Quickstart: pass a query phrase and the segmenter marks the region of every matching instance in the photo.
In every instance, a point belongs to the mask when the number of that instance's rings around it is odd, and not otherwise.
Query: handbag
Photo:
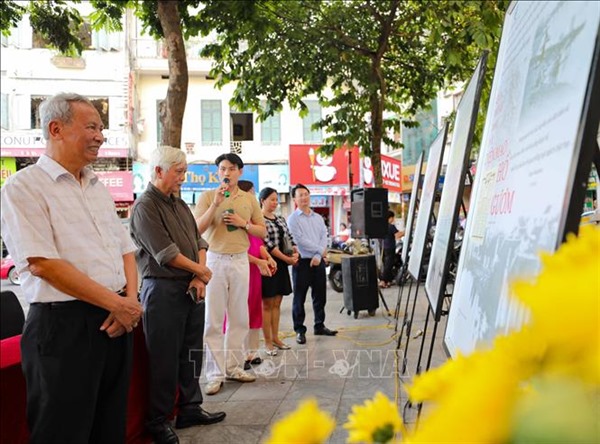
[[[292,256],[294,253],[293,245],[291,240],[287,234],[282,235],[281,245],[281,249],[280,247],[281,252],[287,256]]]

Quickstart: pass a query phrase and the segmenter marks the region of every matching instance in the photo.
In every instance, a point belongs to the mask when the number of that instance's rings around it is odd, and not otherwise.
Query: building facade
[[[141,24],[131,12],[124,19],[124,31],[119,33],[95,32],[85,23],[80,35],[86,47],[81,56],[73,58],[60,56],[57,51],[47,48],[42,38],[32,29],[26,16],[8,38],[3,36],[0,57],[0,74],[2,98],[0,151],[4,178],[37,160],[44,148],[37,108],[44,98],[62,91],[77,92],[90,98],[100,112],[106,128],[101,157],[94,167],[110,190],[122,216],[127,218],[129,209],[137,194],[142,192],[149,178],[147,163],[151,152],[159,144],[161,132],[158,109],[160,101],[166,97],[169,72],[164,44],[143,33]],[[220,154],[229,151],[239,153],[246,165],[244,177],[254,181],[257,191],[266,186],[274,186],[280,192],[281,212],[284,216],[294,210],[289,189],[300,181],[311,188],[314,208],[329,222],[331,234],[335,235],[341,222],[349,223],[350,213],[350,189],[369,184],[373,174],[370,159],[360,158],[357,148],[338,151],[331,159],[314,154],[326,135],[320,131],[313,131],[310,126],[328,112],[313,98],[307,97],[308,116],[301,118],[297,111],[286,106],[278,113],[263,122],[257,122],[253,113],[241,112],[229,106],[234,84],[218,90],[209,74],[211,62],[198,56],[207,39],[192,38],[186,42],[189,76],[188,94],[183,124],[181,149],[186,151],[189,164],[188,175],[181,195],[190,205],[194,205],[200,192],[218,186],[213,160]],[[391,189],[390,202],[401,202],[400,150],[390,151],[385,145],[382,149],[390,181],[397,174],[396,188]],[[82,14],[92,7],[82,3]]]

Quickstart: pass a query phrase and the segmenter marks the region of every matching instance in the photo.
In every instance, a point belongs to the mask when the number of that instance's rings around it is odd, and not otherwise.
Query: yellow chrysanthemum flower
[[[466,358],[458,353],[455,359],[448,361],[442,366],[428,371],[428,372],[421,374],[415,376],[411,385],[407,389],[409,398],[413,403],[417,403],[425,401],[434,401],[440,399],[447,390],[449,386],[453,385],[456,379],[460,377],[464,372],[469,359],[473,357]]]
[[[496,339],[492,349],[478,351],[467,357],[462,357],[416,379],[409,391],[412,400],[435,399],[436,404],[417,429],[405,439],[405,443],[472,442],[544,441],[547,436],[559,441],[584,442],[598,433],[597,415],[588,411],[597,412],[597,395],[600,382],[600,229],[593,227],[583,227],[578,238],[571,236],[554,256],[544,255],[542,273],[535,281],[515,283],[513,288],[519,299],[530,308],[531,321],[519,331]],[[560,421],[553,413],[557,404],[585,407],[560,413]],[[544,382],[542,392],[540,382]]]
[[[405,439],[405,443],[490,442],[505,442],[510,433],[510,417],[519,392],[519,376],[513,360],[503,354],[488,350],[466,357],[462,374],[456,376],[452,384],[448,385],[442,395],[436,399],[436,404],[421,421],[419,427]]]
[[[588,381],[596,384],[600,382],[600,229],[592,226],[581,227],[579,238],[571,235],[555,254],[542,256],[542,272],[535,282],[517,282],[512,286],[516,295],[531,311],[531,329],[546,343],[547,351],[543,361],[548,370],[558,373],[577,375]]]
[[[352,412],[348,417],[348,421],[344,426],[349,432],[348,443],[386,443],[393,439],[398,432],[402,431],[402,423],[399,415],[397,406],[391,401],[381,392],[377,392],[372,400],[366,400],[363,405],[356,405],[352,407]]]
[[[335,427],[335,421],[329,413],[320,410],[316,399],[309,399],[302,402],[296,410],[275,424],[272,429],[271,435],[265,444],[319,444],[324,442],[329,438]]]

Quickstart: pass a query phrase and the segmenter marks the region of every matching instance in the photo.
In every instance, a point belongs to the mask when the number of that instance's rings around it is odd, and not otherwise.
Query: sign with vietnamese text
[[[516,279],[532,280],[540,270],[539,251],[554,251],[562,242],[566,233],[577,229],[592,157],[597,151],[596,139],[600,106],[596,92],[600,86],[599,65],[600,51],[599,42],[600,8],[597,2],[513,2],[506,14],[481,145],[477,170],[446,331],[445,344],[452,355],[467,354],[492,342],[494,338],[522,325],[527,316],[526,312],[511,295],[510,284]]]
[[[218,176],[218,167],[213,164],[188,164],[185,182],[182,185],[181,191],[202,191],[217,188],[220,182]],[[253,165],[245,164],[240,179],[252,181],[256,189],[259,183],[258,165],[252,164]]]

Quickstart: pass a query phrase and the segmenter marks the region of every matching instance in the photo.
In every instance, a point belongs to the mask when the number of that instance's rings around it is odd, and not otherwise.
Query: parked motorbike
[[[365,240],[355,239],[343,244],[338,244],[332,243],[332,245],[336,245],[337,248],[329,248],[327,255],[327,260],[329,264],[329,272],[328,277],[332,288],[336,291],[342,293],[343,289],[342,258],[348,256],[369,253],[369,247]]]

